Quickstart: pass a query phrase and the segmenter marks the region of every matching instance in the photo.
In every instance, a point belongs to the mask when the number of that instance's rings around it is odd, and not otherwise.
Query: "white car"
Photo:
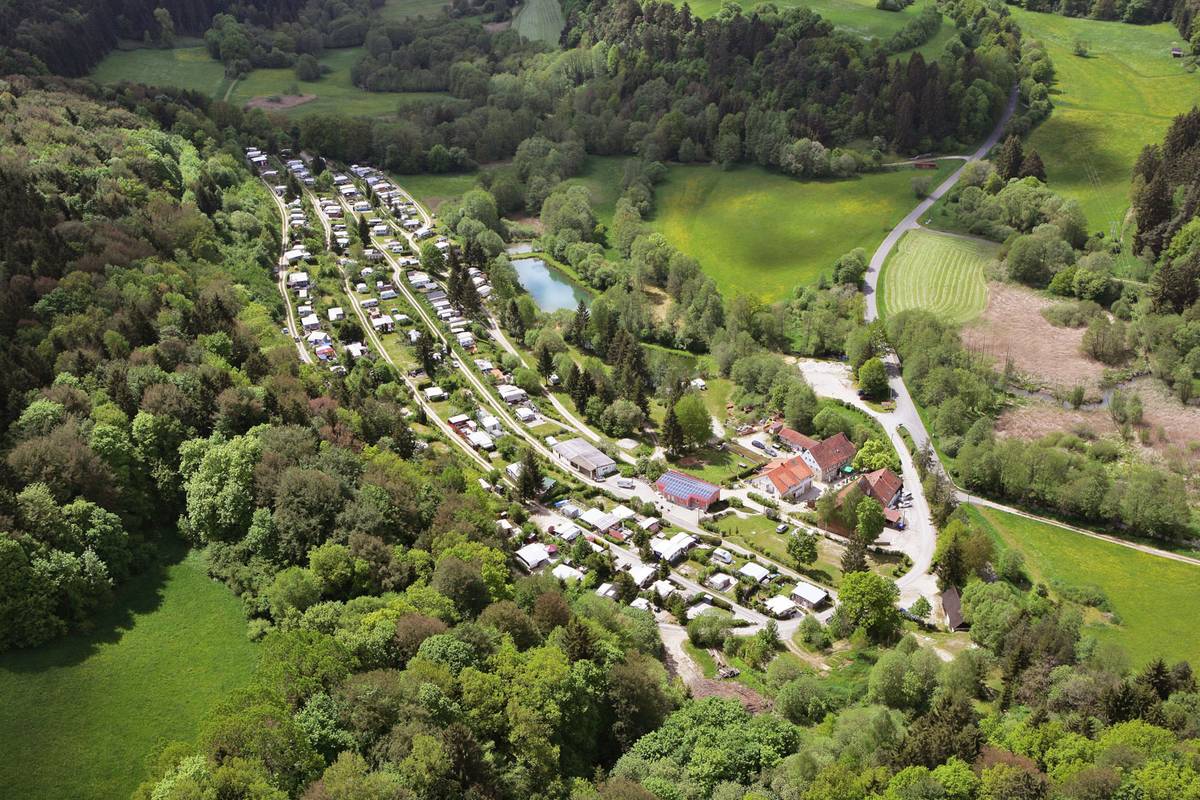
[[[626,489],[631,489],[635,488],[635,483],[632,479],[626,478],[622,478],[617,481],[617,485],[621,488]]]

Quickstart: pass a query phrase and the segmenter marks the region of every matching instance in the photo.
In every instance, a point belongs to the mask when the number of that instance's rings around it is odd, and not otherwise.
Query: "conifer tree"
[[[662,437],[663,445],[669,455],[677,457],[683,448],[684,436],[682,427],[674,411],[674,403],[669,404],[662,428]]]
[[[531,501],[540,495],[543,481],[540,465],[531,448],[525,448],[520,462],[521,468],[517,483],[518,493],[522,500]]]
[[[1047,181],[1045,169],[1043,162],[1036,150],[1031,149],[1025,156],[1020,168],[1019,177],[1023,178],[1028,177],[1034,177],[1043,182]]]
[[[1024,158],[1023,149],[1020,139],[1014,135],[1010,135],[1001,146],[993,160],[993,164],[998,175],[1006,181],[1018,175]]]

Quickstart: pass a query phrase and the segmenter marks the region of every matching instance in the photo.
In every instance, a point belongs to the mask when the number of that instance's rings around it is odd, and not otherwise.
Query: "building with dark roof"
[[[961,610],[961,600],[958,590],[952,586],[942,592],[941,597],[945,623],[949,631],[960,631],[969,628],[968,624],[964,621]]]
[[[819,480],[826,482],[832,481],[842,469],[850,465],[857,452],[857,448],[842,431],[808,448],[804,448],[801,452]]]
[[[709,507],[720,500],[720,487],[679,471],[668,470],[655,483],[656,491],[666,499],[690,509],[701,509],[707,511]]]

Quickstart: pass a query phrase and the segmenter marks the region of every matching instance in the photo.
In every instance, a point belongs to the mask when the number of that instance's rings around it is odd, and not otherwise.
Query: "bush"
[[[1072,602],[1106,611],[1110,610],[1110,605],[1106,594],[1101,587],[1093,585],[1072,585],[1059,580],[1053,580],[1050,585],[1061,597]]]

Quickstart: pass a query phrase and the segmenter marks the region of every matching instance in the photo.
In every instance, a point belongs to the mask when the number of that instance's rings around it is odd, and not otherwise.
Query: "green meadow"
[[[672,166],[665,181],[656,190],[656,214],[651,224],[678,248],[697,259],[727,298],[743,292],[771,302],[791,295],[796,286],[814,283],[822,273],[830,274],[837,258],[858,246],[872,253],[887,233],[917,202],[912,186],[916,171],[900,170],[871,173],[842,181],[800,181],[753,166],[722,170],[714,166]],[[948,162],[942,162],[932,180],[941,181],[949,171]]]
[[[440,174],[396,174],[392,176],[396,183],[430,211],[435,212],[442,203],[457,198],[478,185],[479,172]]]
[[[913,307],[931,311],[947,322],[961,324],[974,318],[984,310],[988,298],[984,267],[996,257],[998,246],[988,242],[924,230],[912,230],[905,234],[885,263],[880,281],[878,303],[884,317]]]
[[[558,0],[524,0],[513,16],[512,28],[530,40],[543,42],[551,46],[557,46],[565,23],[562,8]]]
[[[1195,591],[1200,579],[1200,567],[1159,557],[1002,511],[970,505],[966,508],[973,522],[982,525],[1002,548],[1015,548],[1024,554],[1026,570],[1033,582],[1061,581],[1071,586],[1096,586],[1103,590],[1120,621],[1119,626],[1102,621],[1095,611],[1087,616],[1084,630],[1101,640],[1120,644],[1137,666],[1161,655],[1169,661],[1188,659],[1193,663],[1200,661],[1200,637],[1196,636],[1195,621],[1200,614],[1200,592]]]
[[[406,19],[418,17],[424,17],[430,19],[442,15],[448,4],[445,0],[387,0],[383,7],[379,10],[380,18],[387,22],[400,22]]]
[[[256,69],[240,80],[230,83],[224,76],[223,65],[210,58],[204,47],[184,47],[170,50],[144,48],[114,51],[98,65],[92,76],[98,82],[108,84],[124,81],[138,81],[153,85],[171,86],[200,91],[242,106],[255,99],[278,98],[295,93],[314,96],[313,100],[279,110],[290,118],[319,113],[333,113],[377,117],[395,114],[401,106],[448,98],[449,94],[434,92],[366,92],[351,83],[351,67],[362,55],[362,48],[347,48],[327,51],[318,61],[329,71],[317,81],[298,81],[292,68]]]
[[[1200,97],[1200,77],[1186,72],[1181,60],[1171,58],[1170,47],[1183,44],[1173,24],[1132,25],[1029,12],[1010,5],[1011,11],[1026,35],[1043,41],[1057,74],[1051,98],[1055,107],[1051,116],[1034,131],[1029,141],[1042,155],[1051,189],[1080,201],[1091,228],[1111,235],[1120,231],[1129,203],[1129,184],[1132,167],[1140,150],[1147,144],[1160,142],[1173,116],[1189,109]],[[1087,43],[1087,57],[1072,54],[1076,40]]]
[[[141,48],[113,51],[99,63],[90,76],[100,84],[115,84],[123,82],[137,82],[158,86],[170,86],[201,92],[216,97],[222,97],[228,88],[222,64],[211,58],[204,46],[185,46],[172,49],[159,49]]]
[[[222,585],[208,578],[202,556],[178,548],[166,558],[169,563],[139,576],[119,591],[112,608],[99,616],[92,634],[72,636],[29,651],[16,651],[0,657],[0,738],[5,755],[0,760],[0,794],[14,798],[127,798],[144,776],[146,758],[162,741],[193,741],[202,717],[226,694],[249,680],[257,649],[246,637],[246,621],[239,601]]]
[[[390,92],[369,92],[354,86],[351,80],[351,68],[362,55],[361,47],[327,51],[318,61],[330,70],[318,80],[310,82],[298,81],[293,69],[256,69],[235,84],[230,99],[240,105],[253,99],[288,94],[295,88],[302,94],[316,96],[314,100],[294,107],[284,112],[291,117],[317,113],[336,113],[360,116],[386,116],[396,113],[401,105],[409,105],[447,97],[446,93]]]
[[[884,11],[876,8],[875,0],[780,0],[771,3],[780,9],[795,7],[808,7],[839,29],[866,39],[878,38],[885,39],[903,28],[928,2],[916,2],[899,12]],[[711,17],[718,13],[726,2],[733,2],[749,12],[764,0],[688,0],[689,6],[694,14],[701,17]],[[945,21],[938,33],[928,42],[917,49],[927,57],[936,56],[955,32],[953,24]]]

